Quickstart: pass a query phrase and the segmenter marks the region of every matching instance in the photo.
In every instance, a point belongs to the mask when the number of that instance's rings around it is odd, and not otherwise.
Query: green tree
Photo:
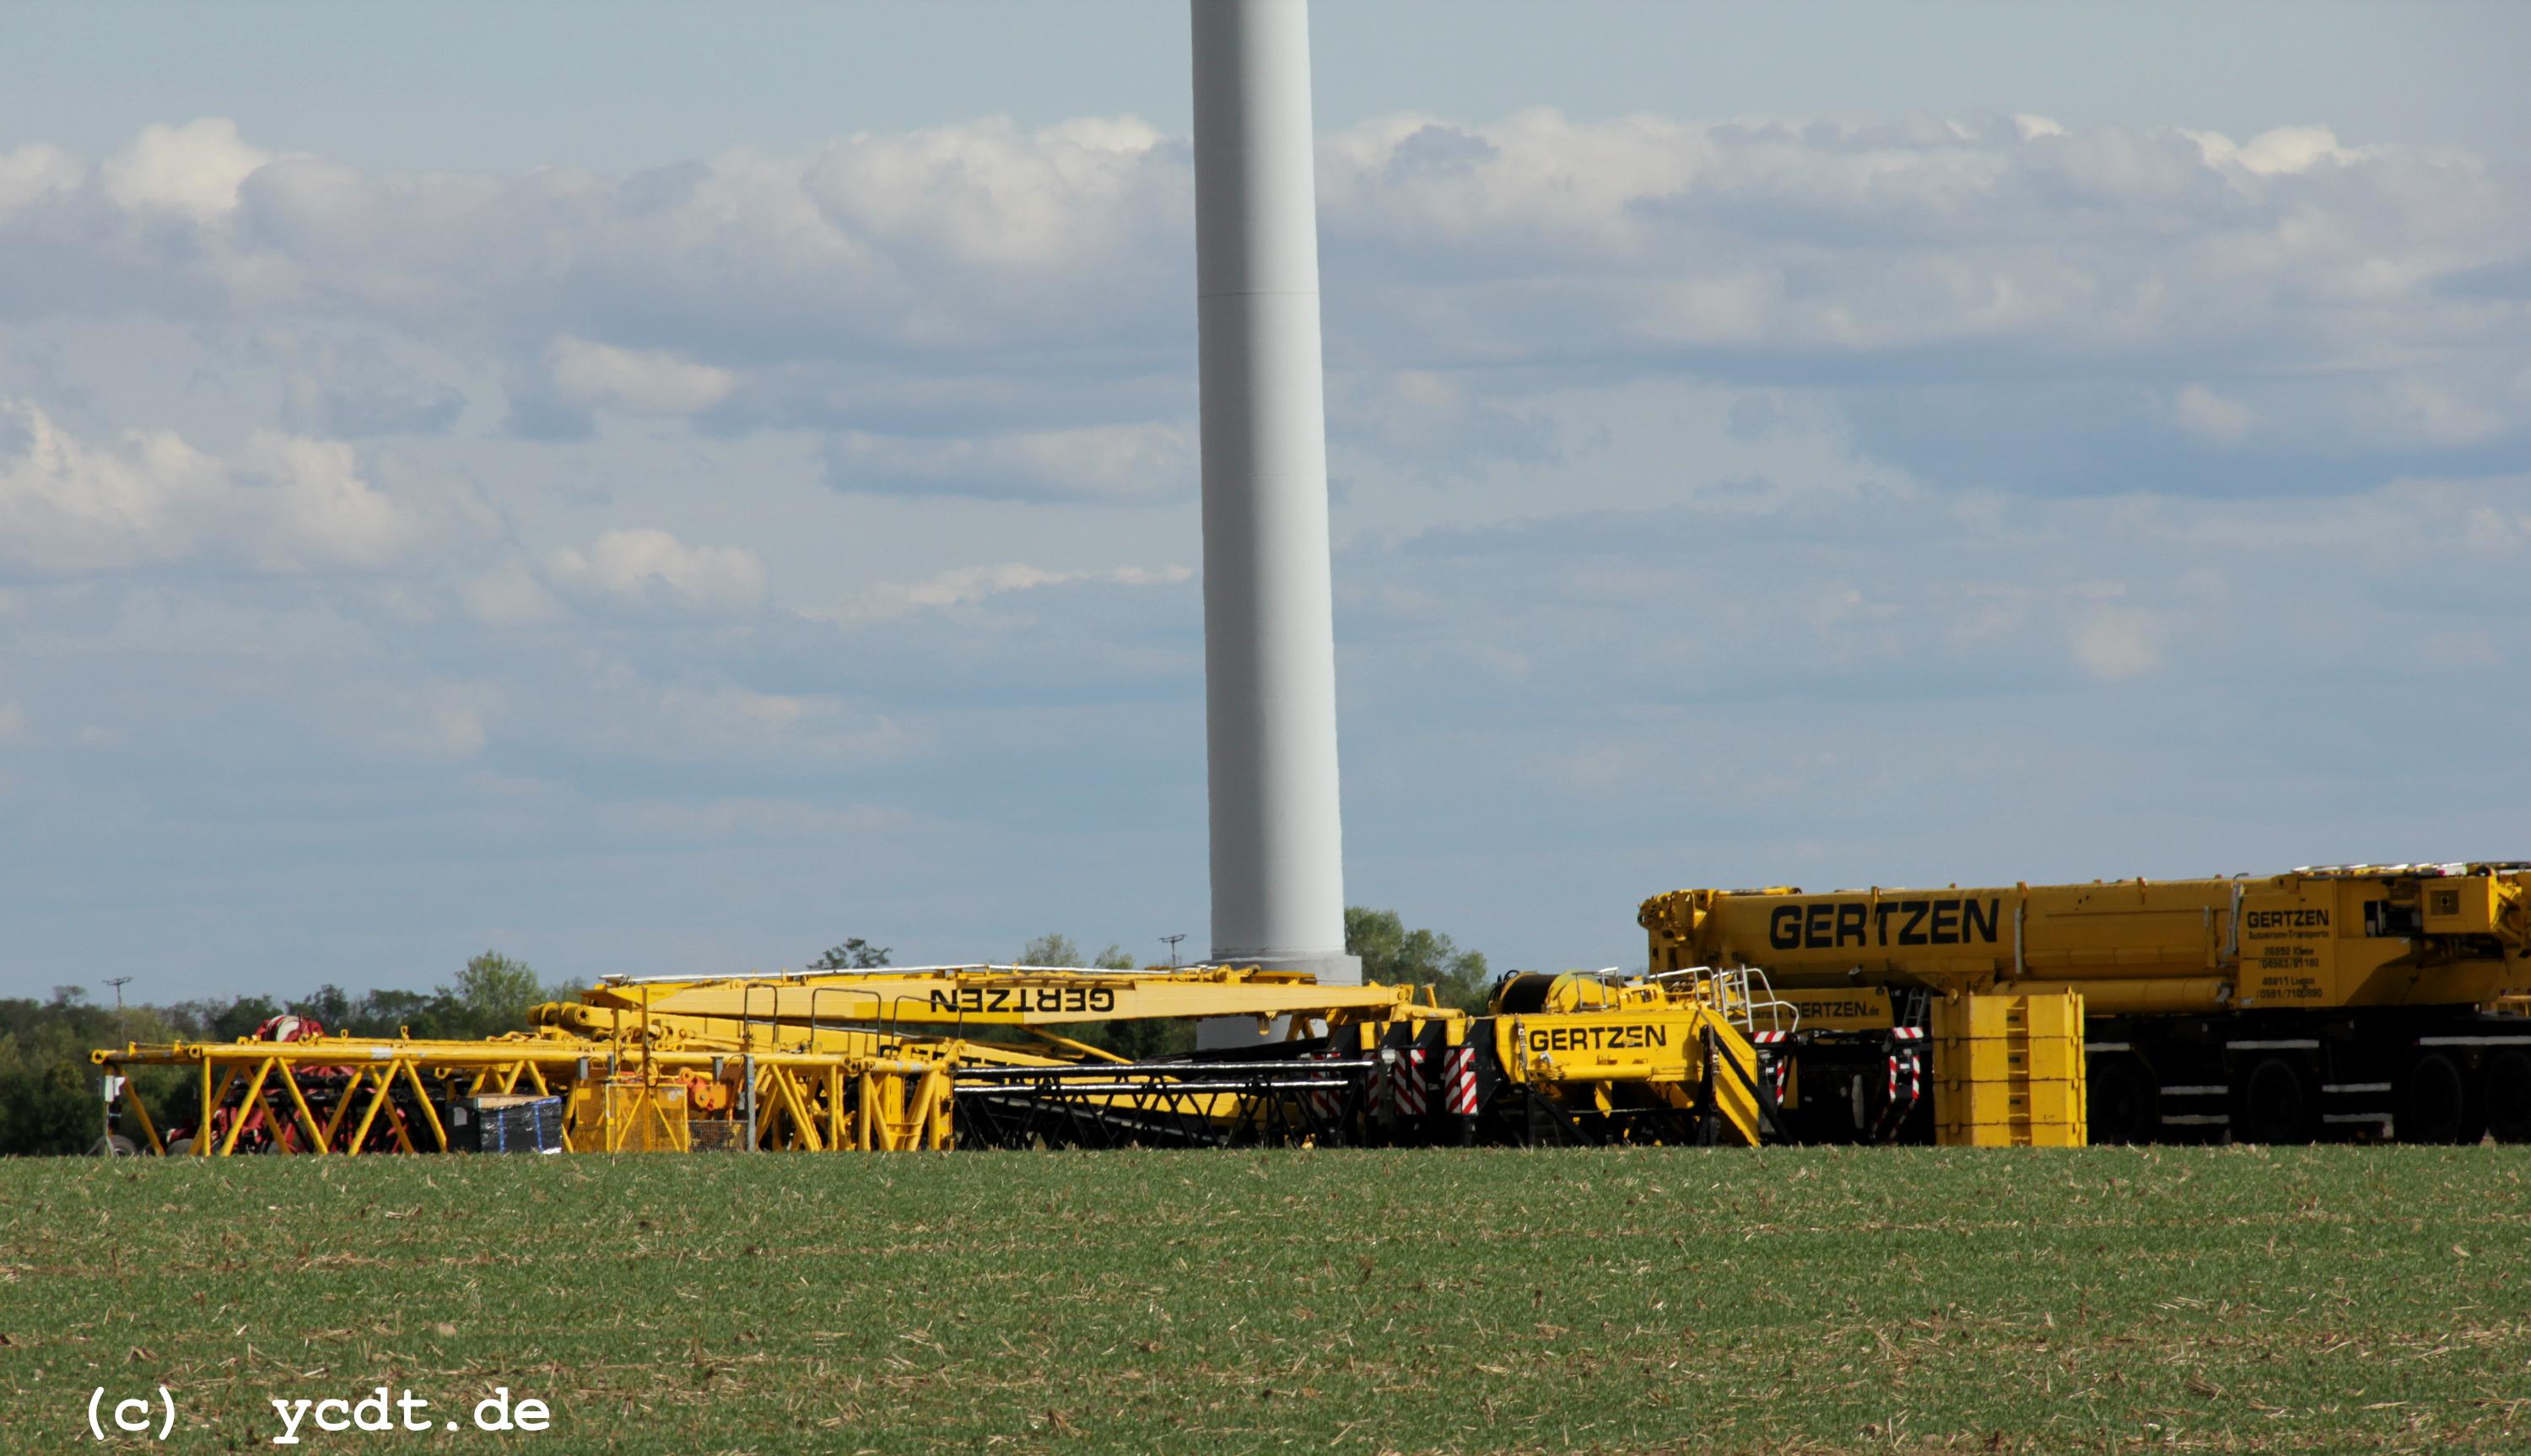
[[[103,1134],[106,1108],[100,1097],[101,1070],[88,1059],[91,1050],[133,1040],[146,1043],[204,1037],[202,1023],[183,1009],[131,1004],[119,1020],[114,1006],[97,1006],[86,996],[62,987],[47,1001],[0,998],[0,1155],[82,1153],[95,1147]],[[192,1119],[198,1081],[174,1069],[143,1067],[130,1069],[151,1111],[165,1124]],[[137,1125],[126,1119],[121,1130],[138,1144],[141,1138]]]
[[[1086,1030],[1093,1034],[1079,1038],[1135,1061],[1188,1053],[1196,1048],[1196,1022],[1183,1020],[1141,1020],[1091,1024]],[[1108,944],[1090,963],[1094,968],[1118,971],[1138,969],[1136,959],[1119,944]]]
[[[489,950],[471,959],[459,974],[454,986],[444,989],[469,1035],[487,1036],[527,1028],[530,1010],[543,998],[543,989],[534,972],[525,963]]]
[[[317,1020],[329,1035],[345,1035],[355,1013],[355,1006],[350,996],[337,985],[328,982],[295,1002],[292,1009],[297,1015]]]
[[[1440,1005],[1482,1013],[1490,986],[1489,966],[1482,952],[1459,949],[1450,936],[1427,928],[1408,929],[1398,912],[1355,906],[1345,910],[1346,952],[1361,958],[1366,981],[1432,985]]]
[[[429,1038],[455,1034],[447,996],[382,986],[366,993],[347,1017],[345,1025],[349,1035],[391,1038],[407,1032],[418,1037]]]
[[[1195,1023],[1187,1021],[1125,1020],[1058,1025],[1043,1030],[1134,1061],[1192,1051],[1196,1042]],[[1136,960],[1118,943],[1111,943],[1086,961],[1076,941],[1060,932],[1037,936],[1025,944],[1018,965],[1079,967],[1118,971],[1138,969]]]
[[[263,1022],[282,1013],[283,1008],[271,999],[261,996],[242,996],[211,1013],[207,1025],[210,1039],[222,1042],[250,1038]]]
[[[872,945],[862,937],[850,937],[840,944],[828,948],[810,964],[808,970],[819,971],[875,969],[890,966],[890,947]]]
[[[0,1153],[57,1153],[84,1151],[103,1136],[104,1108],[98,1095],[97,1069],[86,1060],[88,1050],[113,1042],[113,1010],[93,1007],[81,987],[61,986],[43,1003],[23,999],[0,1001]]]
[[[1025,944],[1015,964],[1029,966],[1057,967],[1076,967],[1083,964],[1081,951],[1070,936],[1057,932],[1036,936]]]

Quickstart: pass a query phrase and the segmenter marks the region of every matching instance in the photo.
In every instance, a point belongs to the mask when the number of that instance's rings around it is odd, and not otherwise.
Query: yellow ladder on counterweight
[[[1723,1141],[1754,1147],[1763,1143],[1766,1123],[1758,1092],[1758,1054],[1752,1041],[1729,1018],[1717,1013],[1709,1015],[1702,1034],[1709,1062],[1706,1079],[1713,1109],[1730,1131]]]

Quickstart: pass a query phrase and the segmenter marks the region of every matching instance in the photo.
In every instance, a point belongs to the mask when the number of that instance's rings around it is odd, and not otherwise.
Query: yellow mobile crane
[[[1619,979],[1610,975],[1513,973],[1495,982],[1487,1016],[1475,1024],[1473,1103],[1484,1110],[1493,1141],[1515,1143],[1668,1143],[1757,1145],[1779,1136],[1774,1088],[1759,1073],[1758,1027],[1783,1028],[1790,1008],[1748,972],[1694,969],[1646,978]]]
[[[1121,972],[1040,967],[963,966],[701,979],[608,980],[573,1000],[534,1007],[533,1031],[471,1042],[327,1036],[313,1020],[282,1015],[237,1042],[132,1045],[95,1051],[148,1151],[197,1155],[461,1151],[828,1150],[1471,1143],[1757,1143],[1772,1133],[1773,1104],[1750,1038],[1758,1015],[1781,1013],[1738,972],[1628,980],[1577,974],[1505,978],[1486,1017],[1441,1007],[1410,985],[1319,986],[1310,976],[1234,966]],[[1063,1034],[1075,1022],[1254,1018],[1261,1039],[1246,1045],[1133,1062]],[[185,1067],[195,1075],[183,1127],[165,1129],[124,1073],[142,1066]]]
[[[1997,995],[2080,996],[2091,1140],[2123,1143],[2219,1136],[2284,1144],[2341,1132],[2421,1142],[2531,1141],[2531,1019],[2491,1007],[2531,987],[2531,863],[2315,867],[2260,877],[1807,893],[1795,888],[1676,891],[1642,904],[1655,974],[1691,966],[1763,967],[1779,996],[1798,1010],[1797,1029],[1766,1047],[1772,1072],[1788,1074],[1785,1118],[1807,1140],[1925,1136],[1930,1119],[1921,1091],[1945,1070],[1929,1066],[1925,1030],[1944,999]]]
[[[1185,1146],[1266,1142],[1759,1142],[1771,1130],[1772,1092],[1759,1083],[1750,1036],[1757,1015],[1774,1010],[1738,973],[1628,982],[1583,975],[1506,977],[1484,1018],[1441,1009],[1407,985],[1324,986],[1306,975],[1235,966],[1130,972],[1007,966],[958,966],[696,980],[615,980],[589,989],[578,1004],[538,1009],[539,1020],[592,1034],[670,1036],[677,1043],[859,1050],[865,1037],[950,1036],[966,1049],[956,1079],[960,1146]],[[1281,1041],[1130,1064],[1048,1030],[1077,1022],[1253,1017],[1262,1036],[1281,1022]],[[990,1037],[1015,1034],[1039,1040],[1038,1052]]]

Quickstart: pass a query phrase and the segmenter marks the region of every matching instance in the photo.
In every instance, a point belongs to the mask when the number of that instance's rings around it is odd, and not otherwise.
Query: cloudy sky
[[[770,969],[859,933],[916,959],[1005,958],[1045,929],[1160,956],[1159,934],[1207,931],[1186,15],[1172,3],[913,7],[52,8],[13,16],[0,92],[0,995],[129,973],[139,996],[434,981],[488,945],[557,976]],[[2518,7],[1599,7],[1322,2],[1315,28],[1349,892],[1520,966],[1638,962],[1637,901],[1684,885],[1919,883],[2267,870],[2309,862],[2531,855],[2522,751],[2531,714],[2531,14]]]

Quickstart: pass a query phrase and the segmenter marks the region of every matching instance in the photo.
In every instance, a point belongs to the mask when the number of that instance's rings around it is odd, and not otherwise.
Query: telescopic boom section
[[[649,980],[603,982],[583,995],[590,1006],[619,1006],[626,1012],[807,1025],[881,1024],[890,1025],[1041,1026],[1101,1021],[1313,1016],[1340,1020],[1383,1013],[1413,1001],[1412,985],[1323,985],[1306,973],[1213,966],[1173,972],[1120,972],[1040,967],[976,966],[673,981]]]

